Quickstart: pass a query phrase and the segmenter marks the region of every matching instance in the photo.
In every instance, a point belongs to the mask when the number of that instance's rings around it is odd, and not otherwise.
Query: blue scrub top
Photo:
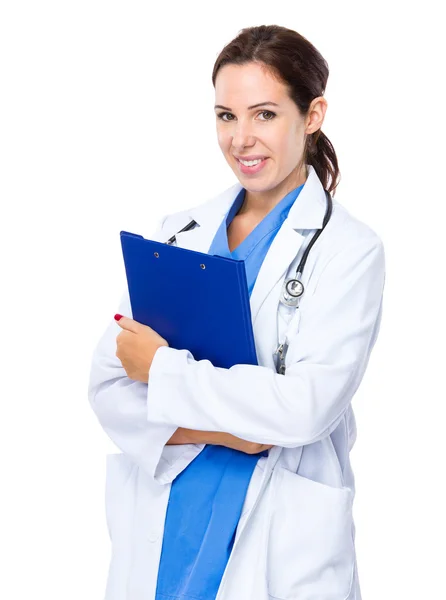
[[[172,482],[165,520],[163,543],[158,574],[156,600],[214,600],[231,552],[238,523],[251,477],[259,457],[268,455],[267,451],[253,455],[221,446],[207,445],[195,459]],[[231,254],[228,247],[227,228],[240,209],[245,197],[245,188],[241,189],[215,235],[207,253],[245,261],[248,288],[251,295],[260,267],[273,240],[302,188],[304,184],[290,192],[274,207]]]

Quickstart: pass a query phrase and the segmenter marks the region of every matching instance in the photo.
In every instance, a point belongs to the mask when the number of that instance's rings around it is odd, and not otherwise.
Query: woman
[[[351,401],[361,381],[380,327],[385,273],[384,248],[378,235],[333,199],[332,215],[324,228],[328,192],[334,192],[339,174],[336,154],[321,129],[327,106],[324,96],[329,67],[316,49],[297,32],[276,25],[246,28],[220,52],[213,70],[218,144],[239,182],[200,206],[164,217],[152,238],[165,243],[174,233],[179,247],[245,260],[258,365],[236,365],[229,369],[216,368],[208,361],[196,361],[189,351],[173,349],[156,331],[133,320],[127,290],[115,316],[94,351],[88,397],[101,425],[122,453],[107,456],[106,515],[113,548],[105,600],[214,600],[282,599],[317,600],[360,599],[354,540],[352,506],[355,490],[349,455],[357,434]],[[293,275],[316,230],[324,229],[308,255],[302,279],[305,291],[297,308],[280,302],[284,281]],[[283,359],[286,373],[277,369],[277,344],[286,338],[289,348]],[[193,218],[198,226],[178,234]]]

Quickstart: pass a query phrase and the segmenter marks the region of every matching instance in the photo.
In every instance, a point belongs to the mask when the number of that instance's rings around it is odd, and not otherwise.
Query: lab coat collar
[[[313,166],[307,164],[308,176],[300,193],[290,209],[287,220],[289,226],[294,229],[317,229],[322,227],[323,220],[326,208],[326,198],[323,186]],[[194,219],[200,227],[212,226],[216,218],[221,221],[223,217],[229,210],[236,197],[243,187],[239,181],[218,196],[192,209],[188,213],[189,219]]]
[[[252,322],[254,326],[261,307],[268,296],[277,283],[284,275],[298,255],[306,237],[299,230],[310,230],[322,228],[326,207],[326,198],[323,186],[314,169],[311,165],[307,165],[308,171],[308,177],[301,191],[292,206],[287,217],[272,242],[259,271],[250,299]],[[176,237],[178,246],[192,250],[207,253],[218,228],[224,216],[230,208],[238,193],[242,188],[241,184],[237,182],[221,194],[187,212],[187,217],[184,221],[184,226],[193,218],[199,226],[184,232],[177,233]],[[253,332],[256,336],[256,326]]]

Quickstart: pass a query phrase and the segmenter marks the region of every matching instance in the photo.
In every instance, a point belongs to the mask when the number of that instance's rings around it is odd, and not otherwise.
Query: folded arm
[[[160,483],[169,483],[204,449],[205,443],[185,443],[176,446],[175,435],[178,427],[174,424],[162,425],[149,421],[147,413],[147,396],[148,384],[130,379],[116,355],[116,338],[121,330],[113,318],[93,350],[88,387],[88,400],[102,427],[109,437],[121,451],[129,455],[136,464]],[[116,312],[132,317],[132,311],[127,287],[123,294]],[[160,239],[166,215],[161,220],[152,236],[154,240]],[[172,444],[167,443],[172,439]]]
[[[221,445],[236,449],[249,454],[260,452],[270,446],[254,443],[223,432],[195,430],[191,428],[179,428],[175,422],[168,424],[153,423],[147,415],[147,398],[148,384],[130,379],[116,355],[116,338],[121,330],[114,320],[110,323],[93,352],[88,389],[89,401],[103,429],[120,450],[130,456],[134,462],[160,483],[170,483],[199,454],[206,444]],[[128,293],[125,291],[117,312],[132,317]]]
[[[179,428],[175,423],[165,424],[153,423],[147,415],[147,398],[148,384],[130,379],[116,355],[116,338],[121,330],[115,320],[111,319],[109,324],[96,346],[92,355],[88,388],[88,398],[91,406],[103,429],[119,449],[130,456],[134,462],[160,483],[169,483],[199,454],[206,444],[217,444],[235,448],[247,453],[255,453],[267,448],[222,432],[197,431],[192,428]],[[131,317],[132,313],[128,290],[125,289],[116,312]],[[164,222],[164,216],[152,238],[157,240]]]
[[[286,375],[280,375],[270,368],[258,365],[235,365],[228,369],[213,366],[209,360],[196,361],[188,350],[162,347],[157,350],[151,366],[148,387],[148,417],[153,424],[168,426],[173,423],[183,427],[206,431],[224,431],[251,442],[288,447],[295,447],[315,442],[330,434],[338,425],[361,381],[380,327],[385,271],[384,248],[378,235],[351,242],[332,257],[321,273],[313,294],[302,305],[299,332],[291,338],[286,360]]]

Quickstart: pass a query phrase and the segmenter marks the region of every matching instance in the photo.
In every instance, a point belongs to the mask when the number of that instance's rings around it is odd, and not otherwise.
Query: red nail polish
[[[124,315],[117,314],[116,313],[114,317],[116,321],[119,321],[122,317]]]

